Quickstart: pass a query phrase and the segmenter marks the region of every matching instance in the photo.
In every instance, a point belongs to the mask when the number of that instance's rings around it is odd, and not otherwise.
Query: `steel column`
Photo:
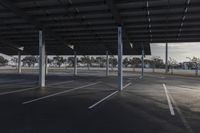
[[[109,54],[107,50],[106,53],[106,76],[109,76]]]
[[[120,26],[118,26],[118,88],[120,91],[123,90],[123,65],[122,60],[123,52],[123,48],[122,33],[122,27]]]
[[[166,43],[165,58],[165,72],[167,75],[168,71],[168,43]]]
[[[20,75],[21,71],[21,53],[22,52],[18,51],[18,72]]]
[[[46,55],[45,58],[45,70],[47,76],[48,73],[48,55]]]
[[[39,56],[40,54],[39,58],[40,56],[39,61],[39,83],[40,87],[45,87],[45,42],[43,34],[43,33],[40,29],[39,34]]]
[[[144,74],[144,48],[142,48],[142,59],[141,57],[142,61],[142,67],[141,78],[143,78]]]
[[[74,76],[77,76],[77,54],[78,53],[74,52]]]

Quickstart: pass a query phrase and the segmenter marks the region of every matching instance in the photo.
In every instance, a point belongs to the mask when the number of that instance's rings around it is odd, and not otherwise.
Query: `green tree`
[[[80,62],[84,64],[88,64],[87,65],[89,71],[89,67],[91,66],[91,60],[89,56],[84,56],[80,58]]]
[[[124,59],[123,58],[123,63],[125,67],[129,67],[127,66],[131,63],[130,62],[127,57]]]
[[[14,57],[10,59],[12,60],[11,61],[16,64],[18,63],[18,58]]]
[[[26,56],[26,57],[22,59],[22,61],[24,65],[27,64],[29,68],[30,66],[31,68],[31,64],[34,68],[35,64],[36,62],[37,64],[37,58],[34,56]]]
[[[174,59],[171,57],[169,57],[168,64],[169,62],[169,66],[171,69],[171,74],[173,74],[173,71],[174,67],[178,65],[178,62]]]
[[[141,62],[141,59],[136,57],[133,57],[130,61],[130,65],[131,63],[132,67],[136,68],[134,67],[138,67]]]
[[[116,60],[118,59],[113,56],[112,55],[110,59],[109,57],[109,64],[113,65],[112,66],[112,68],[117,66],[118,61]]]
[[[188,66],[188,68],[193,69],[200,69],[198,68],[200,64],[200,58],[194,56],[191,58],[192,57],[187,57],[185,58],[189,59]]]
[[[68,57],[68,62],[70,66],[74,66],[74,57]]]
[[[96,57],[96,62],[100,65],[98,66],[103,67],[106,62],[106,59],[103,57]]]
[[[149,65],[149,67],[154,68],[154,61],[150,59],[144,59],[144,63]]]
[[[2,56],[0,56],[0,65],[4,66],[7,65],[8,61],[7,59],[6,59]]]
[[[94,63],[96,63],[96,59],[93,57],[91,57],[90,61],[91,59],[91,65]]]
[[[164,67],[164,63],[163,59],[159,58],[161,57],[156,56],[151,58],[153,59],[152,60],[155,66],[155,68],[163,68]]]
[[[48,57],[48,63],[51,64],[52,64],[54,60],[53,59],[49,59]]]
[[[55,56],[57,57],[53,57],[54,62],[55,62],[58,67],[62,67],[61,66],[65,61],[66,63],[66,59],[64,59],[64,58],[60,56]]]

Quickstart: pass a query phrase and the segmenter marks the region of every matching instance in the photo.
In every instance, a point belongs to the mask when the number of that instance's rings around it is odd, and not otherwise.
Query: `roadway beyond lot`
[[[145,74],[145,78],[139,79],[140,74],[126,73],[124,75],[124,86],[126,87],[121,93],[117,89],[117,78],[114,73],[108,77],[104,77],[105,73],[94,71],[89,72],[81,72],[78,77],[73,77],[72,74],[51,74],[46,77],[47,87],[42,89],[38,87],[38,76],[35,74],[0,74],[0,103],[1,107],[0,120],[0,132],[5,133],[198,133],[200,130],[200,85],[199,78],[189,78],[185,77]]]

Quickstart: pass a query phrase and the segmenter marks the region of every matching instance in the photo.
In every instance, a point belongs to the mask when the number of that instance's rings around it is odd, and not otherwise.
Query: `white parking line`
[[[37,86],[35,87],[27,88],[13,91],[4,92],[0,93],[0,96],[10,94],[21,92],[22,92],[35,89],[39,88],[41,87]],[[56,84],[52,84],[45,86],[47,87],[53,85],[58,85],[59,83],[54,83]],[[72,79],[71,81],[68,81],[64,83],[74,82],[73,81]],[[59,84],[63,84],[64,82],[59,82],[61,83]],[[4,88],[7,89],[8,89],[8,88]],[[11,88],[9,88],[9,89],[10,89]]]
[[[71,89],[56,93],[52,94],[46,96],[31,100],[21,103],[23,104],[27,104],[41,100],[45,99],[59,95],[73,91],[84,88],[88,87],[101,83],[101,81],[94,83],[82,86]]]
[[[131,83],[126,84],[123,88],[124,89],[131,85],[133,83],[129,82]]]
[[[174,116],[175,114],[171,101],[168,94],[168,91],[165,84],[163,84],[163,85],[167,99],[170,111],[171,115]]]
[[[188,132],[189,133],[194,133],[194,132],[189,124],[185,118],[182,112],[179,108],[173,97],[170,95],[169,95],[178,113],[184,125]]]
[[[23,89],[13,91],[5,92],[0,93],[0,96],[14,93],[21,92],[22,92],[35,89],[40,88],[38,86],[36,87],[34,87]]]
[[[104,101],[117,93],[119,92],[117,91],[116,91],[112,93],[99,101],[89,107],[88,108],[88,109],[92,109],[93,108]]]

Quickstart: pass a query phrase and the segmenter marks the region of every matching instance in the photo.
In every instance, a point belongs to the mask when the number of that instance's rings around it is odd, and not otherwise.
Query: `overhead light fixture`
[[[130,47],[133,48],[133,44],[134,43],[130,42]]]
[[[24,50],[24,47],[19,47],[18,49],[22,51]]]
[[[68,45],[68,47],[71,47],[69,48],[74,49],[74,45]]]

